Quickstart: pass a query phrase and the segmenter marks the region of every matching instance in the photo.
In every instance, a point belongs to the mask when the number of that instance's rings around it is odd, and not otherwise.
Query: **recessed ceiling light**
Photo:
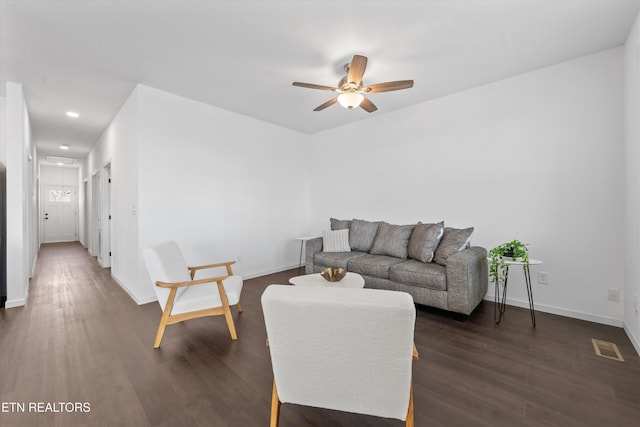
[[[63,163],[59,162],[58,161],[57,165],[61,166],[65,165]]]
[[[61,144],[59,148],[63,150],[69,150],[70,146],[66,144],[63,144],[62,146]]]
[[[65,113],[67,114],[66,115],[73,118],[78,118],[79,116],[79,114],[77,112],[69,111]]]

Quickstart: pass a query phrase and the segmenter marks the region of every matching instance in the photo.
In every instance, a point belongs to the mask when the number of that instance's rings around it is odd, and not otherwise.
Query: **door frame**
[[[103,268],[107,268],[111,266],[111,218],[112,214],[111,201],[111,161],[105,163],[101,171],[100,178],[101,217],[101,223],[102,227],[101,232],[101,246],[98,257],[98,262]]]
[[[101,206],[100,171],[96,170],[91,175],[91,225],[90,254],[100,259],[101,231]]]
[[[77,241],[79,236],[79,195],[78,186],[61,185],[51,184],[44,184],[40,183],[39,209],[40,213],[39,218],[39,240],[40,244],[45,243],[67,242],[72,241]],[[46,191],[48,187],[56,187],[66,189],[72,189],[74,196],[73,208],[74,210],[74,236],[72,240],[62,240],[50,242],[46,242],[46,234],[44,214],[45,214],[48,197]]]

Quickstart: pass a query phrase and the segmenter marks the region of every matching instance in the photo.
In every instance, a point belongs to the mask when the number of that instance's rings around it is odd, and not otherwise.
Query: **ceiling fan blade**
[[[305,83],[297,82],[293,82],[292,85],[295,86],[313,89],[328,91],[335,91],[338,89],[332,87],[314,84]]]
[[[354,55],[354,56],[348,70],[348,82],[353,82],[357,84],[360,84],[367,65],[367,57],[362,56],[358,55]]]
[[[330,100],[315,108],[313,111],[320,111],[336,103],[337,101],[337,97]]]
[[[364,92],[369,93],[373,93],[386,92],[400,90],[409,88],[413,87],[413,80],[403,80],[401,81],[396,81],[377,84],[373,84],[363,89]]]
[[[370,100],[365,97],[361,103],[360,106],[362,108],[366,111],[370,113],[371,113],[377,110],[377,108]]]

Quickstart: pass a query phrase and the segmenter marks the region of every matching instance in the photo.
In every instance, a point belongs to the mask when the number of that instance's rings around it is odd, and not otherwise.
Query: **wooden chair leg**
[[[243,311],[242,306],[240,301],[238,301],[237,306],[238,312],[242,312]]]
[[[159,348],[162,339],[171,313],[177,290],[176,288],[172,288],[168,298],[160,322],[157,332],[156,337],[154,344],[154,349]]]
[[[217,283],[220,297],[223,307],[224,314],[230,334],[233,340],[237,340],[237,336],[231,312],[225,290],[222,281],[218,281]]]
[[[414,410],[413,389],[413,381],[411,384],[409,405],[406,420],[406,427],[414,427]]]
[[[154,349],[160,348],[160,344],[164,334],[166,327],[167,323],[164,315],[163,315],[158,328],[154,344]]]
[[[233,340],[237,340],[237,334],[235,328],[234,322],[232,316],[229,306],[227,304],[224,309],[225,317],[229,330],[231,337]]]
[[[274,378],[272,395],[271,412],[270,427],[278,427],[279,423],[279,419],[281,402],[279,400],[275,380]]]

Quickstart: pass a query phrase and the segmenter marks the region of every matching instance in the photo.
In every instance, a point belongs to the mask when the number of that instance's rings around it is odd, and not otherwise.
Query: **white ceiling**
[[[0,1],[0,80],[16,82],[24,86],[38,153],[62,155],[59,144],[72,145],[68,155],[82,157],[87,153],[138,82],[251,117],[309,134],[389,112],[518,74],[623,44],[638,12],[640,0],[378,1]],[[335,86],[344,73],[342,67],[356,53],[370,58],[363,82],[369,84],[414,78],[414,89],[369,95],[380,110],[370,114],[360,109],[349,111],[335,105],[319,113],[311,110],[331,98],[332,93],[290,86],[293,81]],[[71,119],[64,115],[67,110],[77,111],[81,118]]]

